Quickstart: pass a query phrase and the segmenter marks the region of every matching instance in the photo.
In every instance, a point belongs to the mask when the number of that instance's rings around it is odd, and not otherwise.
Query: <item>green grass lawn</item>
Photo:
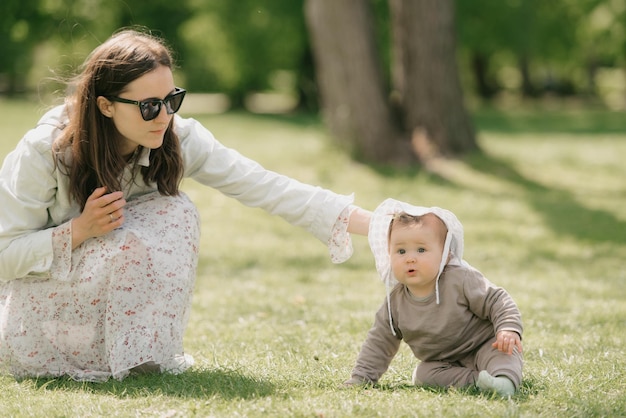
[[[100,384],[81,383],[63,379],[28,379],[20,381],[0,376],[0,409],[2,416],[73,417],[105,416],[118,417],[260,416],[335,417],[361,416],[626,417],[626,119],[622,114],[602,112],[479,112],[474,116],[483,153],[436,165],[434,173],[417,170],[382,170],[355,163],[334,148],[316,119],[269,117],[235,114],[197,116],[220,140],[271,169],[345,194],[356,192],[356,203],[371,210],[388,196],[420,205],[439,205],[455,212],[465,227],[465,258],[494,282],[507,288],[520,306],[524,322],[525,371],[521,391],[511,400],[493,399],[474,390],[436,390],[412,387],[409,380],[416,361],[404,345],[376,389],[341,389],[384,295],[365,236],[354,238],[355,256],[343,265],[331,265],[325,246],[304,232],[257,209],[251,209],[188,180],[183,187],[198,205],[202,218],[202,248],[191,318],[186,337],[186,350],[196,358],[196,366],[182,375],[148,375]],[[0,102],[0,158],[6,154],[41,115],[40,106],[29,102]]]

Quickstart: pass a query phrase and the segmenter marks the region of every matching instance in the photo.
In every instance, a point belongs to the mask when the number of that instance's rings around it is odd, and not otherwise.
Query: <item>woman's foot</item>
[[[179,374],[183,372],[189,368],[194,364],[194,359],[191,355],[187,354],[183,354],[181,355],[177,355],[173,358],[166,362],[160,365],[161,372],[164,372],[174,374]]]
[[[186,370],[194,364],[194,360],[192,356],[188,354],[181,354],[183,355],[178,355],[163,364],[158,364],[153,361],[149,361],[132,368],[131,371],[140,374],[163,372],[174,374],[180,374]]]

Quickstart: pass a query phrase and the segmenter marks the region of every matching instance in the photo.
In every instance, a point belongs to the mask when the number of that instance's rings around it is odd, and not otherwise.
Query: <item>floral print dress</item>
[[[3,334],[0,341],[0,365],[16,377],[68,375],[78,380],[103,381],[111,377],[122,379],[136,366],[151,362],[159,366],[162,371],[181,372],[191,363],[183,352],[183,335],[189,314],[198,255],[199,223],[196,208],[186,196],[166,197],[151,193],[129,201],[125,209],[125,225],[105,236],[91,239],[72,252],[66,250],[71,244],[70,222],[57,226],[53,233],[54,260],[51,268],[52,280],[33,279],[15,280],[0,288],[0,308],[3,312],[2,318],[11,320],[1,326]],[[55,271],[68,271],[68,276],[55,276]]]

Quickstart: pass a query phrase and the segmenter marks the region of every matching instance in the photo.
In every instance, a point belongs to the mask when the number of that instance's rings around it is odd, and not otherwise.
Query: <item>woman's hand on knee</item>
[[[78,217],[72,220],[72,247],[76,248],[85,241],[90,238],[104,235],[121,226],[124,222],[124,214],[123,209],[126,203],[121,191],[106,193],[106,188],[102,187],[94,190],[88,199],[82,212]]]

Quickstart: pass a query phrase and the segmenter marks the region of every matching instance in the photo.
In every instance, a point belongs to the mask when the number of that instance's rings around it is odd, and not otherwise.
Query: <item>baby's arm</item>
[[[517,347],[518,352],[522,353],[522,344],[520,335],[514,331],[502,330],[497,333],[496,337],[496,341],[492,345],[493,347],[498,349],[499,351],[508,353],[512,355],[514,347]]]
[[[521,315],[517,306],[512,298],[505,289],[495,285],[489,281],[478,270],[470,269],[463,283],[463,290],[467,298],[470,309],[479,318],[486,319],[492,322],[496,333],[496,341],[491,345],[502,352],[512,354],[515,346],[521,354],[522,350],[521,336],[523,328],[521,321]]]
[[[386,371],[390,363],[398,351],[402,339],[397,330],[398,335],[393,335],[390,328],[389,319],[386,302],[385,302],[378,311],[376,315],[374,324],[369,331],[366,339],[361,349],[350,378],[344,382],[345,386],[376,384],[381,375]]]

